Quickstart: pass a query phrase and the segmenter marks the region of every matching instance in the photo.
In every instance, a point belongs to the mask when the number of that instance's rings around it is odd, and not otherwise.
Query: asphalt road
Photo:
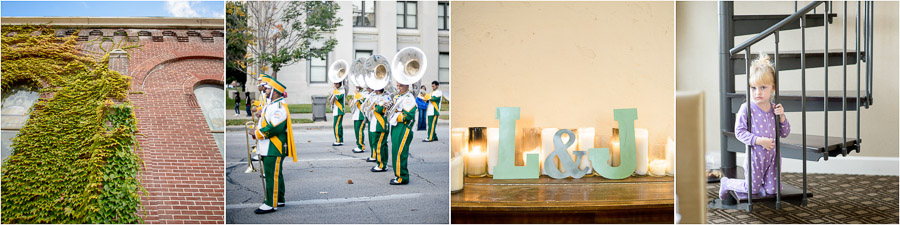
[[[337,147],[330,146],[334,139],[331,128],[294,128],[299,161],[294,163],[290,158],[285,159],[283,172],[285,176],[287,205],[270,214],[259,215],[252,213],[264,200],[262,185],[258,173],[244,174],[247,164],[246,141],[244,132],[231,129],[226,133],[226,174],[227,178],[226,211],[226,223],[255,223],[259,224],[278,223],[439,223],[449,223],[449,130],[447,124],[438,124],[437,134],[440,141],[427,143],[422,142],[425,132],[416,130],[410,149],[409,159],[410,183],[406,185],[388,185],[392,178],[393,168],[389,166],[389,172],[375,173],[368,171],[375,164],[364,160],[370,155],[369,151],[357,154],[352,152],[354,139],[352,128],[344,130],[345,145]],[[354,183],[348,185],[348,179]]]

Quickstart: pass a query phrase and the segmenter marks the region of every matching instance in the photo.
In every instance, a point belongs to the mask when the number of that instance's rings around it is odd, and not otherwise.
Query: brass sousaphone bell
[[[388,88],[392,76],[389,62],[384,56],[378,55],[374,55],[365,60],[364,73],[364,81],[368,87],[374,90],[382,90]],[[367,100],[367,104],[364,105],[364,109],[368,110],[365,115],[368,119],[374,119],[373,110],[370,110],[376,104],[386,108],[390,106],[390,98],[387,90],[383,90],[385,91],[379,96],[373,93]]]
[[[392,70],[397,73],[392,77],[397,83],[405,85],[411,85],[417,82],[423,78],[427,67],[427,59],[424,52],[420,49],[416,47],[406,47],[396,53],[391,63]],[[388,118],[393,118],[394,114],[400,111],[402,106],[406,104],[405,102],[395,102],[386,113]]]
[[[354,86],[363,88],[367,87],[364,79],[365,73],[365,66],[366,58],[361,57],[353,61],[350,67],[349,71],[350,73],[348,78]],[[358,107],[352,107],[351,115],[356,113]]]
[[[349,64],[345,60],[339,59],[333,63],[329,66],[328,75],[329,80],[333,83],[337,83],[342,82],[348,77],[349,73]],[[327,102],[329,103],[333,102],[334,94],[333,93],[329,95]],[[342,87],[344,86],[346,85],[342,85]]]

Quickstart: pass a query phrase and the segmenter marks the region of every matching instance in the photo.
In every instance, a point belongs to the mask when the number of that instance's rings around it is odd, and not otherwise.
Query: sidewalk
[[[292,124],[294,128],[305,129],[331,129],[333,125],[333,117],[329,112],[327,115],[327,121],[318,120],[313,123],[298,123]],[[246,112],[242,112],[242,115],[235,117],[233,109],[226,112],[226,120],[239,119],[250,119],[250,117],[246,116]],[[291,119],[299,119],[303,118],[308,119],[312,119],[312,113],[296,113],[291,115]],[[352,119],[346,117],[346,114],[342,122],[344,129],[353,129],[354,124]],[[237,131],[246,129],[242,126],[238,125],[231,125],[226,127],[226,131]],[[437,120],[438,125],[449,125],[449,120],[439,119]]]

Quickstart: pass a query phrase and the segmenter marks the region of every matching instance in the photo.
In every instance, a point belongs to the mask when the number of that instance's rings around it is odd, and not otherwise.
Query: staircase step
[[[802,201],[803,194],[802,189],[798,188],[786,183],[782,182],[781,200],[784,201],[793,203]],[[766,194],[764,191],[759,193],[753,193],[752,198],[752,203],[775,202],[776,200],[776,194]],[[750,196],[746,193],[740,193],[732,191],[729,191],[730,195],[736,199],[738,203],[746,203]],[[807,198],[812,198],[814,194],[811,194],[808,189],[806,194]]]
[[[779,64],[778,66],[781,71],[793,70],[797,70],[801,69],[800,57],[801,55],[800,51],[779,51]],[[806,50],[806,68],[821,68],[824,63],[824,50]],[[745,62],[743,53],[732,55],[731,60],[733,64],[733,73],[736,75],[745,74]],[[843,55],[842,49],[829,49],[829,66],[841,66]],[[857,63],[857,56],[855,50],[848,49],[847,56],[848,58],[847,65],[853,65]],[[751,60],[758,58],[758,52],[751,53]],[[764,53],[768,54],[774,62],[774,51]],[[865,52],[860,52],[861,57],[865,57]],[[848,69],[848,77],[851,77],[851,70]],[[852,70],[853,77],[855,78],[855,70]],[[822,73],[817,73],[814,75],[818,75]]]
[[[759,33],[778,23],[782,20],[790,16],[790,14],[784,14],[782,15],[734,15],[733,19],[735,27],[734,30],[736,36],[745,35],[754,35]],[[821,14],[807,14],[807,28],[812,27],[821,27],[824,23],[824,16]],[[792,30],[801,28],[798,20],[784,26],[782,30]],[[830,20],[832,20],[838,15],[833,13],[828,15]]]
[[[786,112],[798,112],[802,111],[802,91],[780,91],[779,100],[784,107]],[[818,91],[807,91],[807,112],[823,111],[824,108],[825,92],[820,90]],[[843,97],[843,90],[828,90],[828,111],[842,111]],[[857,103],[856,94],[856,90],[847,90],[847,111],[856,111],[860,105],[865,106],[866,100],[866,96],[861,96],[859,104]],[[744,92],[728,93],[726,96],[731,99],[731,112],[736,113],[740,110],[740,106],[746,101]]]
[[[828,146],[823,146],[824,142],[824,136],[814,135],[807,135],[807,146],[806,150],[807,154],[806,161],[819,161],[819,159],[827,157],[833,157],[842,154],[841,145],[841,137],[828,137]],[[786,138],[781,138],[781,150],[783,158],[798,159],[802,159],[802,135],[798,133],[793,133]],[[745,152],[745,145],[735,138],[733,130],[723,130],[722,133],[727,138],[728,146],[727,151],[741,153]],[[848,146],[848,154],[856,151],[861,140],[852,138],[848,138],[843,141]],[[796,131],[800,129],[800,122],[794,122],[792,128]]]

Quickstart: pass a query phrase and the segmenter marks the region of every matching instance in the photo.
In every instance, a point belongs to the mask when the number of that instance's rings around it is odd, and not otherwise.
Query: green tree
[[[315,58],[324,59],[327,53],[332,51],[338,41],[332,37],[326,37],[327,33],[334,32],[342,20],[335,16],[340,7],[335,2],[327,1],[300,1],[284,2],[252,1],[244,3],[248,16],[247,29],[252,36],[247,46],[248,57],[246,57],[246,65],[259,71],[272,71],[271,76],[277,79],[278,73],[283,67],[291,65],[300,61]]]
[[[245,86],[247,70],[247,51],[246,49],[253,37],[247,25],[247,14],[244,2],[230,1],[226,3],[226,13],[227,17],[226,24],[226,77],[227,83],[235,79],[243,87]]]

